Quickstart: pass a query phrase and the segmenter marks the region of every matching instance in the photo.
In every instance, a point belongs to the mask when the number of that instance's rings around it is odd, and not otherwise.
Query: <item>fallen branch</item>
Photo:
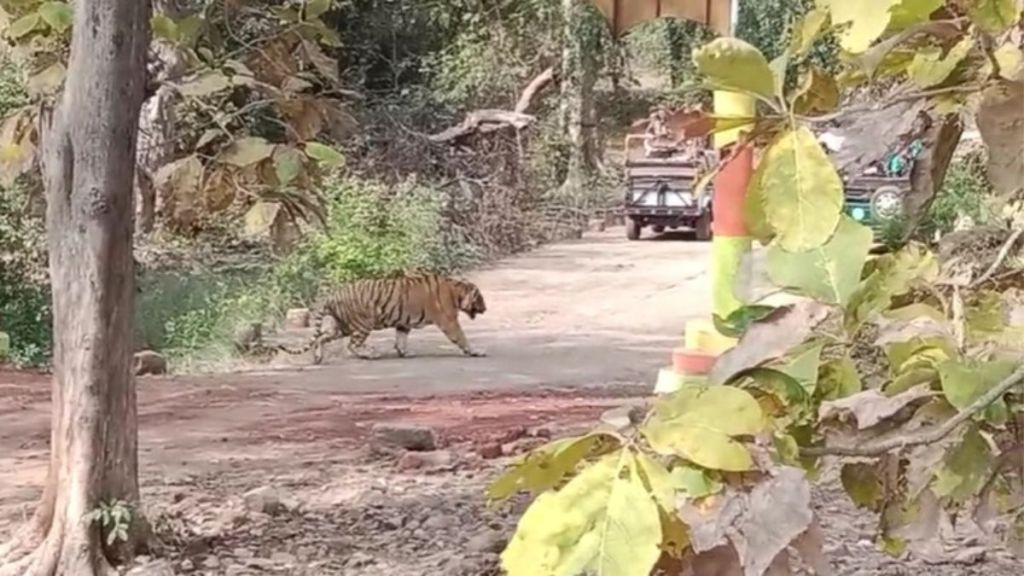
[[[1004,262],[1012,248],[1024,233],[1024,228],[1019,228],[1012,233],[1000,249],[995,260],[982,276],[972,283],[971,287],[975,288],[989,280],[1002,264]]]
[[[555,72],[553,67],[549,67],[539,74],[525,87],[518,100],[514,110],[486,109],[478,110],[468,113],[465,118],[460,124],[433,135],[427,136],[429,140],[435,142],[447,142],[461,138],[472,133],[487,133],[509,127],[521,130],[525,128],[535,121],[535,117],[525,112],[532,106],[535,96],[554,79]]]
[[[880,456],[895,450],[930,444],[940,441],[958,427],[966,422],[974,415],[989,406],[1016,385],[1024,381],[1024,364],[1021,364],[1013,373],[942,425],[920,433],[890,438],[862,446],[839,446],[815,448],[815,447],[804,448],[800,450],[801,455],[814,457],[825,456],[873,457]]]

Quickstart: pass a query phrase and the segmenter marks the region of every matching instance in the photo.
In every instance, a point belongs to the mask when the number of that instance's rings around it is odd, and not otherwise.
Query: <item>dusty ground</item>
[[[321,367],[305,367],[309,357],[286,358],[259,371],[213,376],[143,378],[139,384],[142,482],[147,511],[164,539],[167,573],[150,566],[139,574],[474,576],[497,574],[496,555],[513,528],[523,502],[493,510],[484,506],[482,491],[504,461],[482,458],[521,450],[545,436],[592,423],[602,411],[650,392],[656,369],[665,364],[687,318],[702,316],[710,305],[706,264],[708,245],[677,237],[627,243],[620,228],[508,260],[473,275],[487,298],[489,313],[463,325],[471,341],[489,353],[487,358],[464,358],[433,329],[413,333],[409,346],[419,357],[366,362],[347,359],[337,344]],[[48,384],[46,376],[0,371],[0,541],[29,513],[43,480],[48,434]],[[839,574],[894,575],[924,570],[930,574],[1019,574],[1021,569],[993,550],[976,563],[933,566],[899,564],[869,549],[870,519],[857,515],[833,489],[825,489],[819,498],[832,558]],[[368,447],[369,428],[380,421],[427,425],[436,430],[443,448],[424,462],[381,453]],[[253,489],[272,489],[267,506],[242,500]],[[382,350],[391,351],[391,334],[381,334],[372,341]]]

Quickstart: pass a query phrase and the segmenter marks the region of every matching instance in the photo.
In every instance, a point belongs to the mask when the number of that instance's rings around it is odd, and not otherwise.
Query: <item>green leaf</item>
[[[874,465],[865,463],[853,463],[843,465],[841,472],[841,483],[855,505],[862,508],[877,511],[881,504],[884,493],[883,483],[878,471]]]
[[[818,381],[818,390],[824,400],[830,401],[848,397],[863,390],[863,385],[855,364],[847,354],[839,358],[828,361],[821,366]]]
[[[956,346],[949,338],[930,336],[928,337],[913,337],[903,342],[896,342],[885,346],[884,350],[890,365],[890,372],[895,376],[916,368],[934,368],[957,355]]]
[[[755,170],[749,182],[743,205],[743,218],[751,236],[757,240],[763,245],[767,245],[774,238],[775,233],[768,221],[764,209],[764,199],[762,195],[762,170]]]
[[[674,467],[670,473],[670,479],[673,489],[682,492],[691,499],[703,498],[720,492],[725,485],[709,476],[707,472],[698,468],[682,464]]]
[[[27,84],[27,89],[29,93],[35,96],[47,96],[55,94],[61,88],[66,76],[66,68],[59,62],[52,64],[40,72],[29,77]]]
[[[1017,366],[1017,362],[1005,360],[973,361],[957,361],[951,360],[937,365],[940,376],[943,393],[949,403],[960,410],[967,408],[976,400],[1013,373]]]
[[[669,418],[653,417],[641,430],[654,450],[663,454],[680,456],[706,468],[719,470],[742,471],[750,469],[753,465],[751,455],[744,446],[731,437],[756,434],[766,427],[765,418],[757,401],[748,392],[729,386],[714,386],[703,390],[685,389],[673,394],[677,416]]]
[[[955,446],[947,453],[942,466],[936,473],[931,486],[936,495],[942,498],[948,498],[957,503],[965,503],[978,493],[987,479],[993,460],[992,448],[982,436],[977,426],[972,426],[965,435],[961,443]]]
[[[224,150],[219,157],[219,161],[228,164],[239,167],[244,167],[252,165],[262,161],[271,156],[275,146],[269,143],[265,139],[258,137],[244,137],[234,141]]]
[[[829,15],[827,11],[819,8],[814,8],[809,11],[801,18],[794,23],[790,39],[789,52],[794,56],[801,56],[809,51],[815,42],[819,37],[829,19]]]
[[[33,12],[22,17],[13,22],[7,29],[6,34],[7,37],[15,40],[20,39],[37,29],[43,20],[38,12]]]
[[[300,152],[293,147],[278,145],[275,149],[273,157],[275,172],[278,181],[281,186],[286,186],[300,174],[302,167],[302,156]]]
[[[755,304],[743,306],[733,311],[727,318],[723,319],[716,315],[713,318],[717,330],[723,335],[730,337],[738,337],[742,335],[751,324],[766,317],[773,312],[776,308],[772,306],[760,305]]]
[[[521,517],[515,533],[501,556],[502,567],[509,576],[534,576],[540,574],[557,574],[572,575],[590,573],[611,576],[632,576],[651,573],[661,553],[659,546],[662,540],[661,519],[657,505],[634,470],[630,453],[623,451],[609,456],[586,468],[557,493],[549,492],[540,495]]]
[[[757,367],[742,374],[751,381],[753,386],[773,394],[781,400],[792,411],[789,415],[795,420],[799,420],[809,413],[810,399],[806,388],[796,379],[792,376],[775,368],[769,367]]]
[[[179,34],[177,24],[170,18],[162,14],[154,14],[151,19],[151,26],[152,34],[154,38],[162,39],[173,43],[179,41]]]
[[[805,390],[808,395],[813,395],[817,387],[818,375],[821,364],[821,354],[824,344],[813,344],[803,345],[782,360],[768,365],[768,367],[776,370],[792,378]]]
[[[964,60],[974,45],[974,38],[969,35],[963,38],[943,56],[941,48],[932,46],[918,50],[908,69],[908,74],[911,80],[920,88],[928,88],[939,84],[945,81],[959,64]]]
[[[305,8],[305,18],[309,20],[317,18],[329,10],[332,4],[332,0],[307,0]]]
[[[739,39],[729,37],[716,39],[693,52],[693,60],[699,72],[705,76],[718,88],[756,95],[768,101],[773,100],[775,92],[775,78],[766,58],[757,48]]]
[[[889,27],[892,30],[902,30],[912,25],[927,21],[933,13],[944,5],[944,0],[901,0],[890,8],[891,15]]]
[[[177,90],[185,97],[199,98],[208,96],[225,90],[232,87],[232,84],[228,77],[218,70],[210,70],[178,86]]]
[[[789,60],[788,54],[784,53],[769,63],[774,79],[774,96],[780,101],[784,100],[784,96]]]
[[[504,500],[520,490],[528,490],[535,494],[540,494],[560,484],[566,474],[574,470],[581,461],[590,456],[604,454],[611,448],[618,448],[619,441],[613,436],[601,433],[595,433],[582,436],[557,439],[527,454],[504,474],[494,481],[488,488],[488,498],[492,500]]]
[[[846,26],[843,32],[839,34],[840,45],[848,52],[855,54],[861,53],[868,49],[875,40],[885,31],[889,24],[891,16],[890,9],[900,0],[825,0],[829,6],[833,24],[837,26]]]
[[[332,168],[337,168],[343,166],[345,162],[344,156],[333,148],[329,146],[316,142],[306,142],[304,148],[306,155],[323,165]]]
[[[637,470],[644,482],[646,488],[658,504],[665,510],[675,510],[675,487],[669,471],[658,461],[642,452],[638,452],[635,456],[635,462]]]
[[[1024,53],[1019,47],[1007,42],[994,51],[993,56],[999,67],[999,73],[1002,78],[1009,80],[1014,80],[1019,76],[1024,65]]]
[[[776,241],[782,249],[792,252],[806,251],[824,244],[835,230],[840,218],[844,195],[842,182],[835,168],[808,128],[802,126],[778,135],[764,153],[753,178],[759,185],[759,194],[766,219],[776,234]]]
[[[199,39],[205,22],[200,16],[193,15],[177,21],[176,26],[178,42],[183,45],[193,47]]]
[[[1018,22],[1020,17],[1020,10],[1017,5],[1017,0],[974,0],[968,3],[968,9],[972,20],[978,27],[991,34],[1000,34]]]
[[[53,1],[43,3],[37,10],[42,19],[56,32],[62,33],[71,28],[74,15],[71,6],[64,2]]]
[[[767,256],[767,270],[772,282],[779,286],[798,290],[804,294],[826,303],[844,305],[848,303],[859,285],[862,270],[873,241],[872,230],[843,215],[832,238],[824,245],[802,252],[789,252],[775,245],[769,248]]]

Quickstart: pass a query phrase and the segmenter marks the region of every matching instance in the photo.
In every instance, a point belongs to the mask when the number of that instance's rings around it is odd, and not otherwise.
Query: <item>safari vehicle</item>
[[[697,197],[695,186],[701,176],[713,165],[713,154],[707,138],[695,138],[683,144],[674,143],[665,147],[651,146],[651,135],[630,134],[626,137],[625,148],[626,152],[625,169],[626,187],[623,210],[626,221],[626,235],[629,240],[639,240],[643,228],[649,225],[656,234],[668,229],[693,228],[697,240],[708,241],[712,234],[712,209],[710,192]]]

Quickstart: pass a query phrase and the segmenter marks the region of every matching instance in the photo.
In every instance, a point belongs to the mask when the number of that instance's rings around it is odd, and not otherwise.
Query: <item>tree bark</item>
[[[150,0],[78,0],[73,4],[75,12],[66,87],[54,107],[41,113],[43,176],[47,197],[47,226],[54,323],[51,448],[50,465],[42,498],[32,521],[18,537],[0,551],[0,576],[85,576],[110,573],[110,564],[130,556],[144,541],[148,529],[138,507],[136,396],[131,370],[134,281],[132,251],[133,205],[132,191],[139,111],[144,94],[146,49],[149,35]],[[85,517],[102,503],[116,500],[127,502],[132,512],[128,539],[107,547],[105,530]]]
[[[561,83],[561,125],[569,146],[566,177],[562,192],[575,195],[581,191],[590,177],[594,163],[593,154],[593,94],[596,81],[596,72],[593,56],[582,42],[581,26],[585,26],[583,9],[580,0],[562,0],[564,26]]]

